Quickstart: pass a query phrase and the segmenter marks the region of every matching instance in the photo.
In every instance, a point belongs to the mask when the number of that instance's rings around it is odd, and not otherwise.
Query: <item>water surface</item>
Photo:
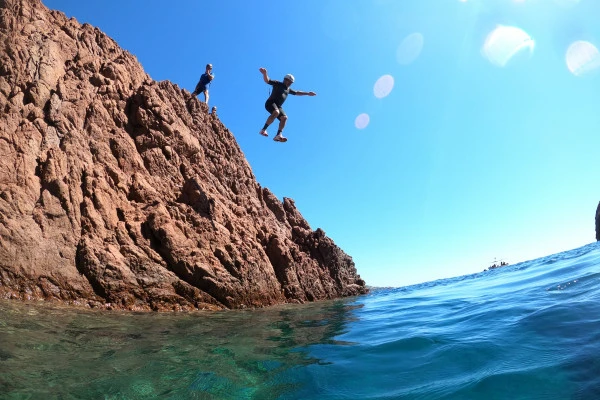
[[[397,399],[600,399],[600,246],[592,244],[582,248],[478,274],[401,288],[375,290],[368,296],[302,305],[287,305],[258,310],[164,314],[77,310],[36,303],[0,302],[0,399],[17,399]]]

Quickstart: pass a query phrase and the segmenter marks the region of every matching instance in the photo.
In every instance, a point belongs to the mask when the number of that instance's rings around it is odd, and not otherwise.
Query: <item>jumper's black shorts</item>
[[[277,118],[278,119],[280,120],[282,116],[286,116],[286,114],[282,107],[271,101],[267,100],[265,104],[265,109],[271,114],[272,114],[274,110],[279,110],[279,114]]]
[[[207,87],[203,84],[200,82],[199,82],[196,87],[194,91],[194,93],[198,94],[201,93],[205,92],[207,89]]]

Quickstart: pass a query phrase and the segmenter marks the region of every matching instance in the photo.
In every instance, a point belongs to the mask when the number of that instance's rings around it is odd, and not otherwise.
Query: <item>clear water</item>
[[[593,244],[571,251],[478,274],[403,288],[377,290],[365,297],[298,306],[284,306],[261,310],[176,314],[145,314],[84,311],[12,302],[0,302],[0,399],[459,399],[600,399],[600,245]]]

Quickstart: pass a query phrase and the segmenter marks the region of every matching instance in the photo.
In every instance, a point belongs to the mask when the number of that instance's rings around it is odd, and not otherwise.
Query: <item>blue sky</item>
[[[210,104],[218,107],[220,118],[235,136],[261,185],[270,188],[279,198],[291,197],[314,230],[319,227],[353,258],[362,277],[373,286],[399,286],[481,271],[500,258],[512,264],[574,248],[595,241],[594,216],[600,196],[597,183],[600,170],[600,54],[599,2],[594,0],[361,0],[243,1],[239,0],[162,2],[152,0],[104,1],[44,0],[45,5],[100,28],[136,57],[154,80],[169,80],[192,91],[207,62],[213,63],[215,78],[210,89]],[[272,80],[291,72],[296,78],[293,89],[317,92],[317,97],[288,97],[284,107],[289,117],[285,133],[290,141],[280,144],[257,134],[268,115],[263,107],[270,88],[263,81],[258,67],[266,67]],[[368,114],[369,124],[360,130],[355,121],[360,114]],[[273,137],[275,125],[268,130]]]

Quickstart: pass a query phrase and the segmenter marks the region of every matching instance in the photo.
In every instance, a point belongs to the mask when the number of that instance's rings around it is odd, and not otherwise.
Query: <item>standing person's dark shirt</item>
[[[206,73],[205,73],[203,74],[202,74],[198,83],[196,87],[196,91],[199,93],[203,92],[206,88],[206,87],[211,81],[211,80],[210,76]]]
[[[269,80],[268,84],[272,85],[273,87],[272,93],[266,103],[275,103],[280,108],[286,99],[288,94],[296,95],[296,91],[287,87],[284,83],[279,81],[273,80]]]

